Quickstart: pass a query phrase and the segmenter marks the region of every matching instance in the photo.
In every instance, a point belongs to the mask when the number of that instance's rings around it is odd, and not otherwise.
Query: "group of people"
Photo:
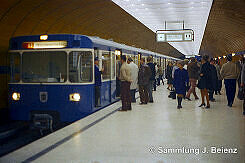
[[[192,93],[197,101],[199,98],[196,93],[196,87],[200,88],[201,96],[201,101],[200,107],[210,108],[210,101],[215,102],[214,93],[217,95],[221,95],[222,81],[223,79],[225,86],[227,99],[229,107],[232,107],[234,101],[236,90],[236,84],[239,80],[239,87],[245,87],[245,64],[239,64],[232,62],[232,55],[226,55],[227,62],[220,67],[219,63],[215,60],[206,55],[202,57],[201,63],[197,61],[194,57],[189,60],[179,61],[175,63],[169,62],[166,69],[166,76],[168,85],[167,89],[175,91],[177,95],[178,109],[182,108],[182,98],[191,101],[190,97]],[[140,101],[140,106],[149,103],[153,103],[153,98],[152,91],[156,89],[155,87],[160,84],[160,82],[163,78],[163,71],[160,66],[153,63],[153,57],[147,57],[147,64],[144,58],[141,58],[139,67],[135,64],[131,58],[126,59],[126,56],[122,55],[121,58],[121,64],[119,79],[120,80],[122,107],[121,111],[132,110],[131,102],[136,102],[135,95],[136,90],[139,89]],[[95,75],[99,73],[98,67],[96,63]],[[243,114],[245,114],[245,99],[243,106],[244,110]],[[102,82],[95,79],[95,84]],[[95,87],[95,92],[99,91],[97,87]]]
[[[140,62],[140,66],[138,69],[138,66],[133,62],[132,58],[128,58],[127,62],[126,60],[126,56],[122,56],[121,59],[122,65],[120,71],[120,76],[119,78],[121,82],[121,93],[122,107],[121,111],[124,111],[131,110],[131,102],[136,102],[135,95],[136,89],[138,88],[140,96],[140,103],[141,105],[149,103],[153,103],[153,97],[152,92],[155,88],[154,87],[155,84],[159,83],[158,80],[162,80],[158,78],[162,77],[161,76],[161,74],[157,77],[157,81],[156,79],[156,74],[159,70],[156,71],[156,66],[153,62],[152,56],[147,58],[147,63],[145,63],[145,59],[141,58]]]
[[[244,64],[243,67],[240,62],[236,63],[232,62],[232,55],[226,55],[227,62],[223,64],[221,68],[217,61],[212,58],[210,60],[208,55],[202,57],[201,63],[197,62],[196,58],[192,58],[190,61],[184,62],[186,61],[180,61],[175,64],[175,66],[171,63],[168,64],[166,72],[166,77],[168,80],[168,88],[166,89],[172,90],[174,89],[177,95],[178,104],[177,107],[178,109],[182,108],[181,102],[184,97],[187,100],[191,101],[190,96],[192,93],[197,101],[199,98],[196,93],[196,87],[200,88],[201,96],[201,100],[202,102],[199,107],[210,108],[210,101],[215,102],[214,93],[217,95],[221,95],[222,82],[223,78],[225,86],[227,99],[227,106],[232,107],[234,101],[236,90],[236,83],[239,82],[238,86],[244,86],[245,72]],[[245,101],[244,104],[244,110],[243,114],[245,114]],[[184,68],[185,65],[188,68]],[[206,103],[204,102],[206,98]]]

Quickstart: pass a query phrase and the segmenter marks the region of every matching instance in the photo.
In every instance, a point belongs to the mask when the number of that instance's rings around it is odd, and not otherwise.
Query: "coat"
[[[201,67],[200,72],[200,74],[202,74],[204,75],[199,77],[201,78],[199,79],[197,87],[200,89],[205,89],[205,88],[209,90],[212,90],[213,88],[213,83],[209,81],[213,81],[212,80],[211,66],[209,62],[204,63]]]
[[[187,70],[183,68],[184,69],[179,69],[179,68],[175,70],[174,75],[173,83],[176,93],[176,94],[180,94],[185,95],[187,90],[187,84],[189,83],[189,79]]]
[[[216,67],[214,65],[210,64],[211,68],[211,74],[212,80],[209,82],[212,82],[212,90],[218,91],[218,77]]]
[[[131,82],[132,78],[131,80],[131,70],[128,64],[126,63],[128,62],[124,62],[121,67],[120,70],[120,81],[124,81]]]
[[[130,62],[129,67],[130,65],[131,73],[131,79],[133,80],[130,86],[130,90],[133,90],[138,88],[138,70],[139,72],[138,67],[134,62]]]
[[[154,81],[155,79],[156,74],[155,65],[154,64],[150,62],[151,63],[146,64],[150,67],[151,71],[151,75],[150,80]]]
[[[196,81],[199,77],[199,73],[200,69],[198,65],[196,64],[198,63],[193,62],[189,64],[187,68],[189,77],[191,79],[196,79]]]
[[[139,85],[143,85],[144,86],[149,85],[150,82],[150,78],[152,74],[151,70],[149,66],[145,64],[142,64],[139,69],[138,76],[138,83]]]
[[[99,67],[96,65],[94,66],[95,76],[95,86],[101,86],[101,71],[99,71]]]
[[[241,84],[245,84],[245,64],[243,64],[241,74]]]

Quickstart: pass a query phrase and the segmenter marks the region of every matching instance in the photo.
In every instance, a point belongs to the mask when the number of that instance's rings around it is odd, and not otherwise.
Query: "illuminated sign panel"
[[[48,49],[52,48],[50,49],[55,48],[63,48],[67,47],[67,41],[44,41],[40,42],[24,42],[22,45],[23,48],[28,49]]]
[[[190,29],[191,30],[187,29],[183,29],[185,30],[159,30],[156,32],[156,36],[157,42],[189,42],[194,41],[194,31]]]

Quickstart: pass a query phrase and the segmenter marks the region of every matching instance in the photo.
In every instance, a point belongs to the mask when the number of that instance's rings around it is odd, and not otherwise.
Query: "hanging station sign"
[[[182,30],[157,30],[156,33],[156,38],[157,42],[190,42],[194,41],[194,31],[191,29],[184,29]]]

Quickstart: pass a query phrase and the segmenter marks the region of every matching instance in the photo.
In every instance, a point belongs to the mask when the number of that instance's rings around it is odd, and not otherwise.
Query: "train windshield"
[[[62,83],[66,81],[67,79],[67,56],[66,52],[58,51],[46,51],[48,52],[42,51],[43,52],[39,51],[35,52],[24,52],[22,56],[22,78],[23,82],[30,83],[43,83],[41,82],[48,83]]]

